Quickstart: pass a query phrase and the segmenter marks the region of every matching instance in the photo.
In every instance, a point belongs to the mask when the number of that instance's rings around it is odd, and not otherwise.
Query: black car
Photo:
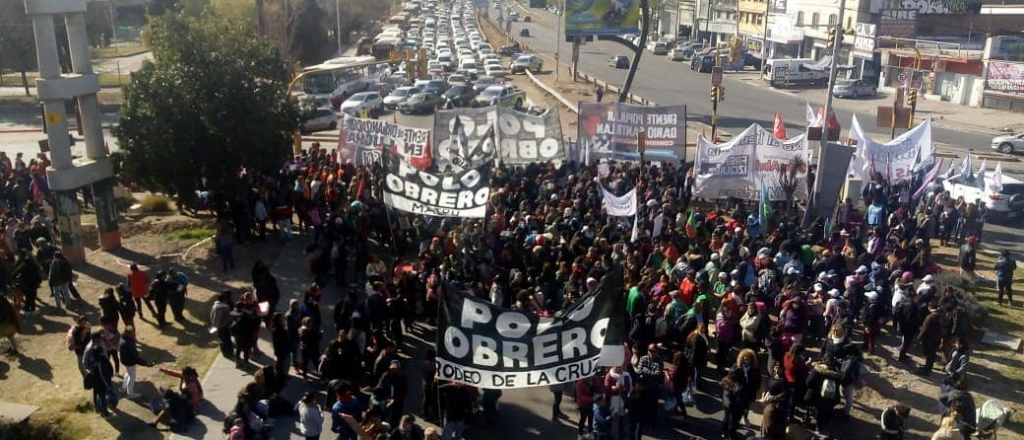
[[[424,93],[432,94],[438,96],[438,97],[442,94],[447,90],[447,85],[444,80],[430,80],[422,89]]]
[[[442,96],[445,102],[450,102],[453,107],[466,106],[470,105],[477,94],[473,87],[469,85],[454,85],[446,91]]]
[[[397,110],[402,114],[430,114],[443,103],[441,96],[433,93],[424,92],[416,94],[398,105]]]
[[[629,68],[630,61],[628,57],[624,55],[615,55],[610,58],[608,64],[612,67],[619,69]]]
[[[509,57],[521,52],[521,49],[518,43],[508,44],[502,46],[499,50],[499,54],[503,56],[507,56]]]

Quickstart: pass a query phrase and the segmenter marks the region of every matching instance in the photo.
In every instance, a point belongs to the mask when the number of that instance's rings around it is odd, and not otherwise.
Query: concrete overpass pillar
[[[72,261],[85,262],[85,255],[81,225],[81,209],[77,198],[79,189],[86,185],[93,185],[102,248],[109,250],[121,246],[113,193],[113,168],[105,149],[97,97],[100,82],[92,70],[84,17],[86,10],[85,0],[65,0],[58,2],[47,0],[25,0],[25,8],[33,23],[40,77],[36,82],[39,98],[43,102],[45,116],[49,129],[47,134],[52,165],[47,171],[48,182],[55,195],[55,216],[63,253]],[[74,163],[71,154],[65,103],[73,98],[78,100],[86,146],[86,158]],[[59,65],[54,21],[57,16],[65,17],[74,73],[62,75]]]

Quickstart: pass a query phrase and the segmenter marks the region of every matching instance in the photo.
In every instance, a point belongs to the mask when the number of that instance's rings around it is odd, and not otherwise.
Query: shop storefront
[[[799,58],[803,57],[803,43],[805,34],[802,28],[794,26],[792,22],[792,17],[788,16],[772,16],[770,22],[768,33],[768,55],[769,59],[791,58]]]

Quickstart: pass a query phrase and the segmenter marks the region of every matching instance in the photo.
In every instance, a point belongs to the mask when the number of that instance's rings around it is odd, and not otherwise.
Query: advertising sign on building
[[[870,55],[874,52],[876,41],[875,37],[876,33],[876,27],[874,24],[864,23],[857,23],[855,26],[854,48],[857,53]]]
[[[565,7],[565,36],[609,35],[634,34],[639,33],[639,21],[640,17],[639,0],[566,0]]]
[[[918,10],[914,9],[881,9],[877,28],[877,36],[910,37],[916,36],[916,31],[918,15]]]
[[[956,15],[975,14],[979,12],[982,4],[982,0],[894,0],[884,1],[881,3],[885,5],[889,8],[900,9],[909,9],[916,10],[919,14],[936,15]]]
[[[989,61],[986,83],[989,90],[1012,93],[1024,93],[1024,63]]]

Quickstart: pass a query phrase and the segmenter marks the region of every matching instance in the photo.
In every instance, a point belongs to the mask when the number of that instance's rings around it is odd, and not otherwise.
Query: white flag
[[[1003,177],[1001,166],[1001,162],[997,162],[993,175],[989,182],[989,188],[992,193],[998,193],[1002,191],[1003,187],[1002,181]]]
[[[973,165],[971,159],[971,154],[968,152],[963,161],[961,165],[960,175],[965,180],[969,179],[972,174],[973,169]]]
[[[816,113],[810,104],[805,102],[806,109],[805,110],[805,117],[809,126],[814,126],[817,119],[817,115]]]
[[[985,185],[984,179],[985,181],[986,167],[986,160],[983,159],[983,161],[975,177],[975,183],[979,188],[984,189]]]

